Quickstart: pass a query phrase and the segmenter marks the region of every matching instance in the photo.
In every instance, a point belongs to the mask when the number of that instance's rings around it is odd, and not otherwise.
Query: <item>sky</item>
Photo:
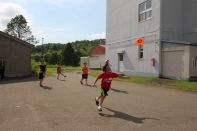
[[[78,40],[92,40],[96,39],[105,38],[106,33],[106,0],[0,0],[0,30],[3,31],[6,27],[7,23],[15,16],[21,14],[26,18],[34,36],[41,42],[44,37],[44,43],[63,43],[72,42]]]

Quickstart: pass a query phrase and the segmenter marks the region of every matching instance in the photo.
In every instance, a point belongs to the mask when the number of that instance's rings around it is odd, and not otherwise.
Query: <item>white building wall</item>
[[[105,63],[105,55],[96,55],[98,56],[93,56],[89,57],[89,68],[98,69],[103,67]]]
[[[86,62],[89,67],[89,57],[81,57],[80,60],[80,66],[83,66],[85,62]]]
[[[190,54],[189,47],[190,47],[189,45],[179,44],[163,43],[162,54],[162,76],[167,78],[176,79],[180,79],[178,80],[184,79],[188,79],[189,77],[189,52]]]
[[[161,63],[162,59],[161,50],[161,46],[166,42],[171,44],[168,44],[169,48],[178,48],[180,43],[184,44],[197,43],[197,19],[196,15],[197,9],[197,0],[152,0],[152,19],[142,22],[138,22],[138,5],[146,0],[107,0],[107,19],[106,56],[110,61],[113,71],[119,71],[118,60],[118,52],[124,52],[124,59],[123,63],[124,67],[124,73],[126,74],[159,76],[162,71],[162,65],[165,63]],[[197,50],[195,46],[190,47],[185,46],[183,58],[184,62],[184,65],[180,65],[180,68],[184,67],[184,70],[181,70],[181,78],[185,79],[191,76],[196,76],[196,67],[191,66],[192,60],[196,55]],[[144,52],[144,56],[143,60],[138,59],[138,48],[135,44],[135,40],[141,37],[145,37]],[[156,59],[156,65],[154,66],[151,65],[151,61],[152,57]]]
[[[124,73],[127,74],[146,75],[159,76],[159,48],[160,40],[159,42],[160,36],[160,1],[156,0],[153,0],[152,11],[152,19],[142,22],[138,22],[138,5],[145,0],[123,0],[119,1],[109,0],[107,2],[107,29],[106,52],[106,57],[110,59],[110,63],[112,64],[112,71],[118,71],[118,56],[117,52],[125,50],[124,57],[124,61],[125,69]],[[135,40],[141,37],[145,37],[144,52],[144,59],[139,61],[138,57],[138,46],[135,45]],[[155,58],[157,62],[156,66],[154,68],[151,64],[151,58]]]
[[[191,76],[197,76],[197,46],[191,46],[190,49],[190,73],[189,71],[190,75]]]

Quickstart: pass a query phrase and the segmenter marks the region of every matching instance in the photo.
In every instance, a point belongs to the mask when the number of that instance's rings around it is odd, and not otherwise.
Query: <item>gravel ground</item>
[[[102,112],[97,111],[94,99],[96,96],[100,94],[99,83],[98,81],[98,88],[94,88],[80,84],[80,74],[75,72],[67,72],[68,77],[58,81],[55,76],[47,77],[44,82],[45,87],[42,88],[38,86],[40,82],[35,78],[28,78],[13,80],[0,81],[0,131],[197,131],[197,94],[195,93],[186,92],[170,89],[151,87],[146,87],[145,85],[141,85],[128,83],[113,81],[112,88],[103,105],[104,107]],[[93,84],[95,78],[89,76],[89,84]]]

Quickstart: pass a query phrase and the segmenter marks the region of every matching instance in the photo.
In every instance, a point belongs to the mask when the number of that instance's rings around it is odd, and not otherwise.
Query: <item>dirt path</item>
[[[86,86],[84,86],[79,83],[80,79],[80,74],[70,72],[65,80],[59,81],[54,77],[49,77],[45,79],[45,83],[46,87],[44,88],[39,87],[37,79],[28,78],[26,79],[15,80],[0,82],[0,131],[197,131],[197,94],[168,89],[151,87],[146,87],[142,85],[133,84],[114,81],[112,87],[114,88],[109,92],[109,96],[104,103],[104,108],[102,113],[99,113],[96,108],[94,99],[100,92],[99,88],[93,88]],[[89,77],[89,83],[93,83],[96,78]]]

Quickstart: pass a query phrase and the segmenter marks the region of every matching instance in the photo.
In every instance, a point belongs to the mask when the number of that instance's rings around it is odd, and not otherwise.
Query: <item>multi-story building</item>
[[[161,76],[170,78],[175,79],[186,79],[197,76],[197,5],[197,0],[115,0],[107,0],[107,25],[106,52],[106,56],[110,61],[112,65],[112,70],[130,75],[153,76],[157,77]],[[136,45],[136,40],[140,38],[144,39],[144,44],[140,46]]]

